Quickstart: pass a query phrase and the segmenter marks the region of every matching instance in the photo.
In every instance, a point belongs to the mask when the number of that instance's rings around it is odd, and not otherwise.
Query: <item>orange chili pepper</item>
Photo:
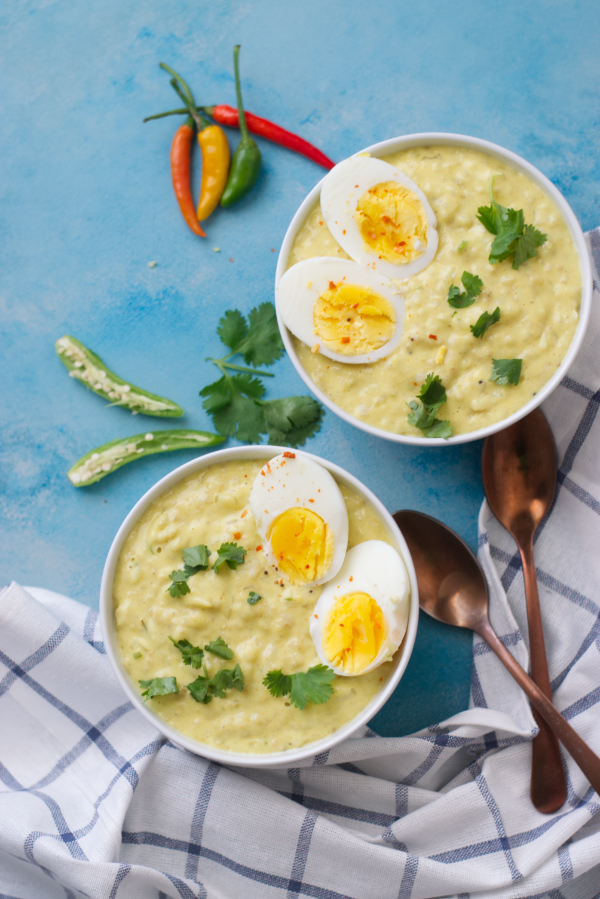
[[[191,192],[190,179],[190,166],[191,150],[194,133],[193,120],[190,116],[182,126],[176,132],[172,142],[170,154],[171,172],[174,190],[183,218],[191,230],[198,236],[205,237],[207,236],[198,223],[194,203]]]

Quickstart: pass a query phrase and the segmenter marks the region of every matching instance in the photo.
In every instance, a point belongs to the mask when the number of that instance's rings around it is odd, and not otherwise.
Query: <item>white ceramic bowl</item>
[[[124,542],[132,528],[148,506],[166,490],[191,473],[217,463],[242,459],[267,459],[285,451],[287,447],[269,446],[242,446],[208,453],[177,468],[154,485],[135,505],[122,524],[111,546],[103,571],[100,599],[100,615],[105,648],[115,674],[129,700],[160,731],[175,744],[191,752],[224,764],[251,767],[288,766],[313,755],[327,751],[341,742],[370,720],[381,708],[395,689],[407,666],[415,641],[418,619],[418,593],[415,570],[405,540],[391,515],[373,493],[354,477],[339,467],[321,458],[302,451],[304,455],[322,465],[341,483],[354,490],[373,508],[383,522],[394,546],[402,557],[408,573],[411,593],[408,626],[403,642],[394,659],[395,668],[388,682],[358,715],[333,734],[294,750],[265,754],[247,754],[221,750],[187,737],[169,725],[146,704],[124,668],[117,643],[112,590],[116,565]]]
[[[581,228],[569,204],[557,188],[537,169],[523,158],[493,143],[463,135],[432,132],[407,135],[378,143],[357,152],[368,152],[375,157],[382,157],[411,147],[427,145],[450,145],[478,150],[503,161],[528,177],[552,199],[564,218],[578,254],[582,285],[582,292],[579,323],[568,351],[556,372],[532,400],[507,418],[485,428],[445,439],[419,437],[396,434],[370,425],[352,416],[342,409],[317,387],[301,364],[293,346],[290,333],[278,313],[278,323],[287,352],[298,373],[309,389],[323,404],[346,422],[370,434],[395,442],[424,446],[438,446],[458,444],[484,438],[518,421],[542,403],[561,381],[575,358],[583,339],[588,323],[591,308],[592,288],[592,273],[589,255]],[[306,197],[291,221],[280,250],[276,272],[276,286],[286,270],[288,257],[296,234],[320,195],[322,179]]]

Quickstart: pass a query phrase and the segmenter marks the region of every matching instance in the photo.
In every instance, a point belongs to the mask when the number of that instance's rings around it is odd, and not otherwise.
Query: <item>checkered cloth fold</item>
[[[62,596],[13,584],[0,596],[0,897],[130,899],[161,897],[211,899],[417,899],[476,896],[485,899],[591,899],[600,895],[600,800],[567,755],[568,798],[562,810],[552,816],[539,815],[528,800],[532,740],[536,728],[526,699],[484,643],[475,636],[470,710],[406,738],[380,738],[367,729],[335,749],[294,768],[273,770],[230,769],[183,752],[168,742],[127,702],[111,672],[94,612]],[[556,436],[560,461],[559,488],[554,509],[538,530],[535,548],[554,702],[599,755],[600,645],[599,545],[600,537],[600,366],[597,347],[600,334],[600,293],[595,285],[592,320],[587,340],[568,376],[543,407]],[[520,663],[528,666],[526,615],[519,557],[512,540],[483,505],[480,517],[480,558],[491,584],[491,622]],[[588,235],[588,244],[600,268],[600,230]]]

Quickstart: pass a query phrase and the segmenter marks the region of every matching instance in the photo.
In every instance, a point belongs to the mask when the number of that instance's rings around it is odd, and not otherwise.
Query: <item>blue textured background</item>
[[[232,306],[246,310],[271,297],[277,251],[292,214],[323,171],[305,159],[261,141],[265,164],[256,191],[241,204],[209,219],[207,241],[196,239],[181,221],[171,188],[168,159],[174,119],[141,125],[144,116],[179,104],[157,62],[166,60],[189,80],[199,103],[234,102],[231,47],[240,41],[244,97],[247,108],[301,133],[337,161],[370,143],[403,133],[432,130],[461,132],[491,140],[523,154],[563,190],[585,229],[598,225],[600,55],[598,51],[600,5],[594,0],[532,2],[463,0],[416,3],[382,0],[368,10],[360,0],[306,0],[302,3],[216,0],[101,0],[5,0],[0,9],[3,38],[0,147],[0,324],[2,329],[0,581],[44,586],[96,606],[103,561],[116,530],[133,503],[159,478],[194,455],[186,452],[141,460],[88,489],[73,489],[64,473],[83,452],[114,438],[170,425],[111,407],[69,378],[54,352],[54,339],[70,332],[97,351],[122,376],[179,402],[187,411],[184,426],[211,429],[197,392],[217,374],[205,358],[219,350],[214,330],[221,313]],[[322,431],[306,447],[345,466],[375,491],[389,508],[416,507],[445,520],[474,547],[477,515],[482,496],[479,472],[480,444],[437,449],[406,448],[369,437],[327,413]],[[471,636],[422,619],[416,648],[401,686],[374,723],[381,734],[404,734],[462,709],[468,700]],[[282,359],[269,396],[306,391],[288,361]]]

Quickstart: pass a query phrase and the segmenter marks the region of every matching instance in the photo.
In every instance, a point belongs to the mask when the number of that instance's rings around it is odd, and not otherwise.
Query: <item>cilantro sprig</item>
[[[250,591],[246,602],[250,605],[254,605],[259,602],[262,598],[262,596],[254,591]]]
[[[225,698],[227,690],[234,688],[240,692],[244,690],[244,675],[238,663],[234,669],[220,669],[211,679],[205,669],[204,675],[199,675],[194,681],[187,685],[188,690],[196,701],[205,704],[210,703],[214,697]]]
[[[280,669],[269,671],[263,680],[263,684],[274,697],[281,697],[289,694],[291,704],[302,711],[310,701],[316,704],[325,703],[334,692],[331,683],[335,677],[334,671],[326,666],[320,664],[310,668],[307,672],[302,672],[290,675],[284,675]]]
[[[466,291],[461,293],[460,288],[454,285],[450,286],[447,299],[450,306],[458,310],[471,306],[475,301],[476,297],[480,294],[483,287],[483,282],[478,276],[465,271],[461,277],[461,281]]]
[[[184,568],[173,571],[168,575],[172,582],[167,589],[172,597],[178,598],[191,592],[190,588],[187,581],[193,575],[208,568],[208,561],[210,553],[206,545],[200,545],[193,547],[182,549],[182,556],[184,564]]]
[[[205,646],[204,649],[208,652],[222,659],[227,660],[233,659],[234,652],[220,636],[218,638]]]
[[[197,669],[201,668],[204,652],[200,647],[194,646],[186,639],[184,639],[177,641],[174,638],[170,637],[169,638],[176,648],[181,652],[183,663]]]
[[[490,381],[496,380],[498,384],[503,386],[508,385],[516,386],[519,382],[522,368],[522,359],[515,358],[511,359],[492,360],[492,373]]]
[[[169,676],[170,677],[155,678],[148,680],[140,680],[139,684],[144,690],[141,695],[146,697],[145,702],[156,696],[160,696],[178,692],[178,685],[175,677]]]
[[[448,439],[452,433],[452,427],[448,421],[436,419],[436,414],[441,406],[447,402],[446,391],[439,376],[429,373],[418,395],[418,400],[407,403],[411,410],[408,416],[408,423],[420,429],[426,438],[439,438]]]
[[[244,557],[247,550],[235,543],[222,543],[217,552],[217,558],[212,566],[214,570],[218,572],[220,566],[225,562],[230,569],[235,570],[240,565],[244,563]]]
[[[300,446],[318,431],[323,414],[322,406],[311,397],[297,396],[264,401],[265,388],[260,378],[274,377],[273,373],[239,365],[230,361],[235,355],[241,355],[246,363],[253,366],[270,366],[282,356],[283,346],[276,319],[273,303],[264,303],[252,310],[246,320],[239,310],[230,310],[221,318],[216,332],[230,352],[220,359],[208,357],[220,370],[222,377],[200,390],[204,408],[212,418],[215,428],[220,434],[250,443],[261,443],[261,434],[267,434],[270,443]]]
[[[491,313],[483,312],[475,324],[469,327],[475,338],[482,338],[490,326],[496,323],[500,320],[501,315],[499,306]]]
[[[495,175],[490,180],[490,207],[479,207],[477,217],[487,230],[495,236],[490,249],[489,262],[495,264],[504,260],[514,253],[512,265],[513,269],[518,269],[523,262],[537,255],[537,248],[543,245],[547,239],[547,235],[542,233],[532,225],[525,224],[523,209],[519,210],[504,207],[495,201],[493,195],[493,186]]]

